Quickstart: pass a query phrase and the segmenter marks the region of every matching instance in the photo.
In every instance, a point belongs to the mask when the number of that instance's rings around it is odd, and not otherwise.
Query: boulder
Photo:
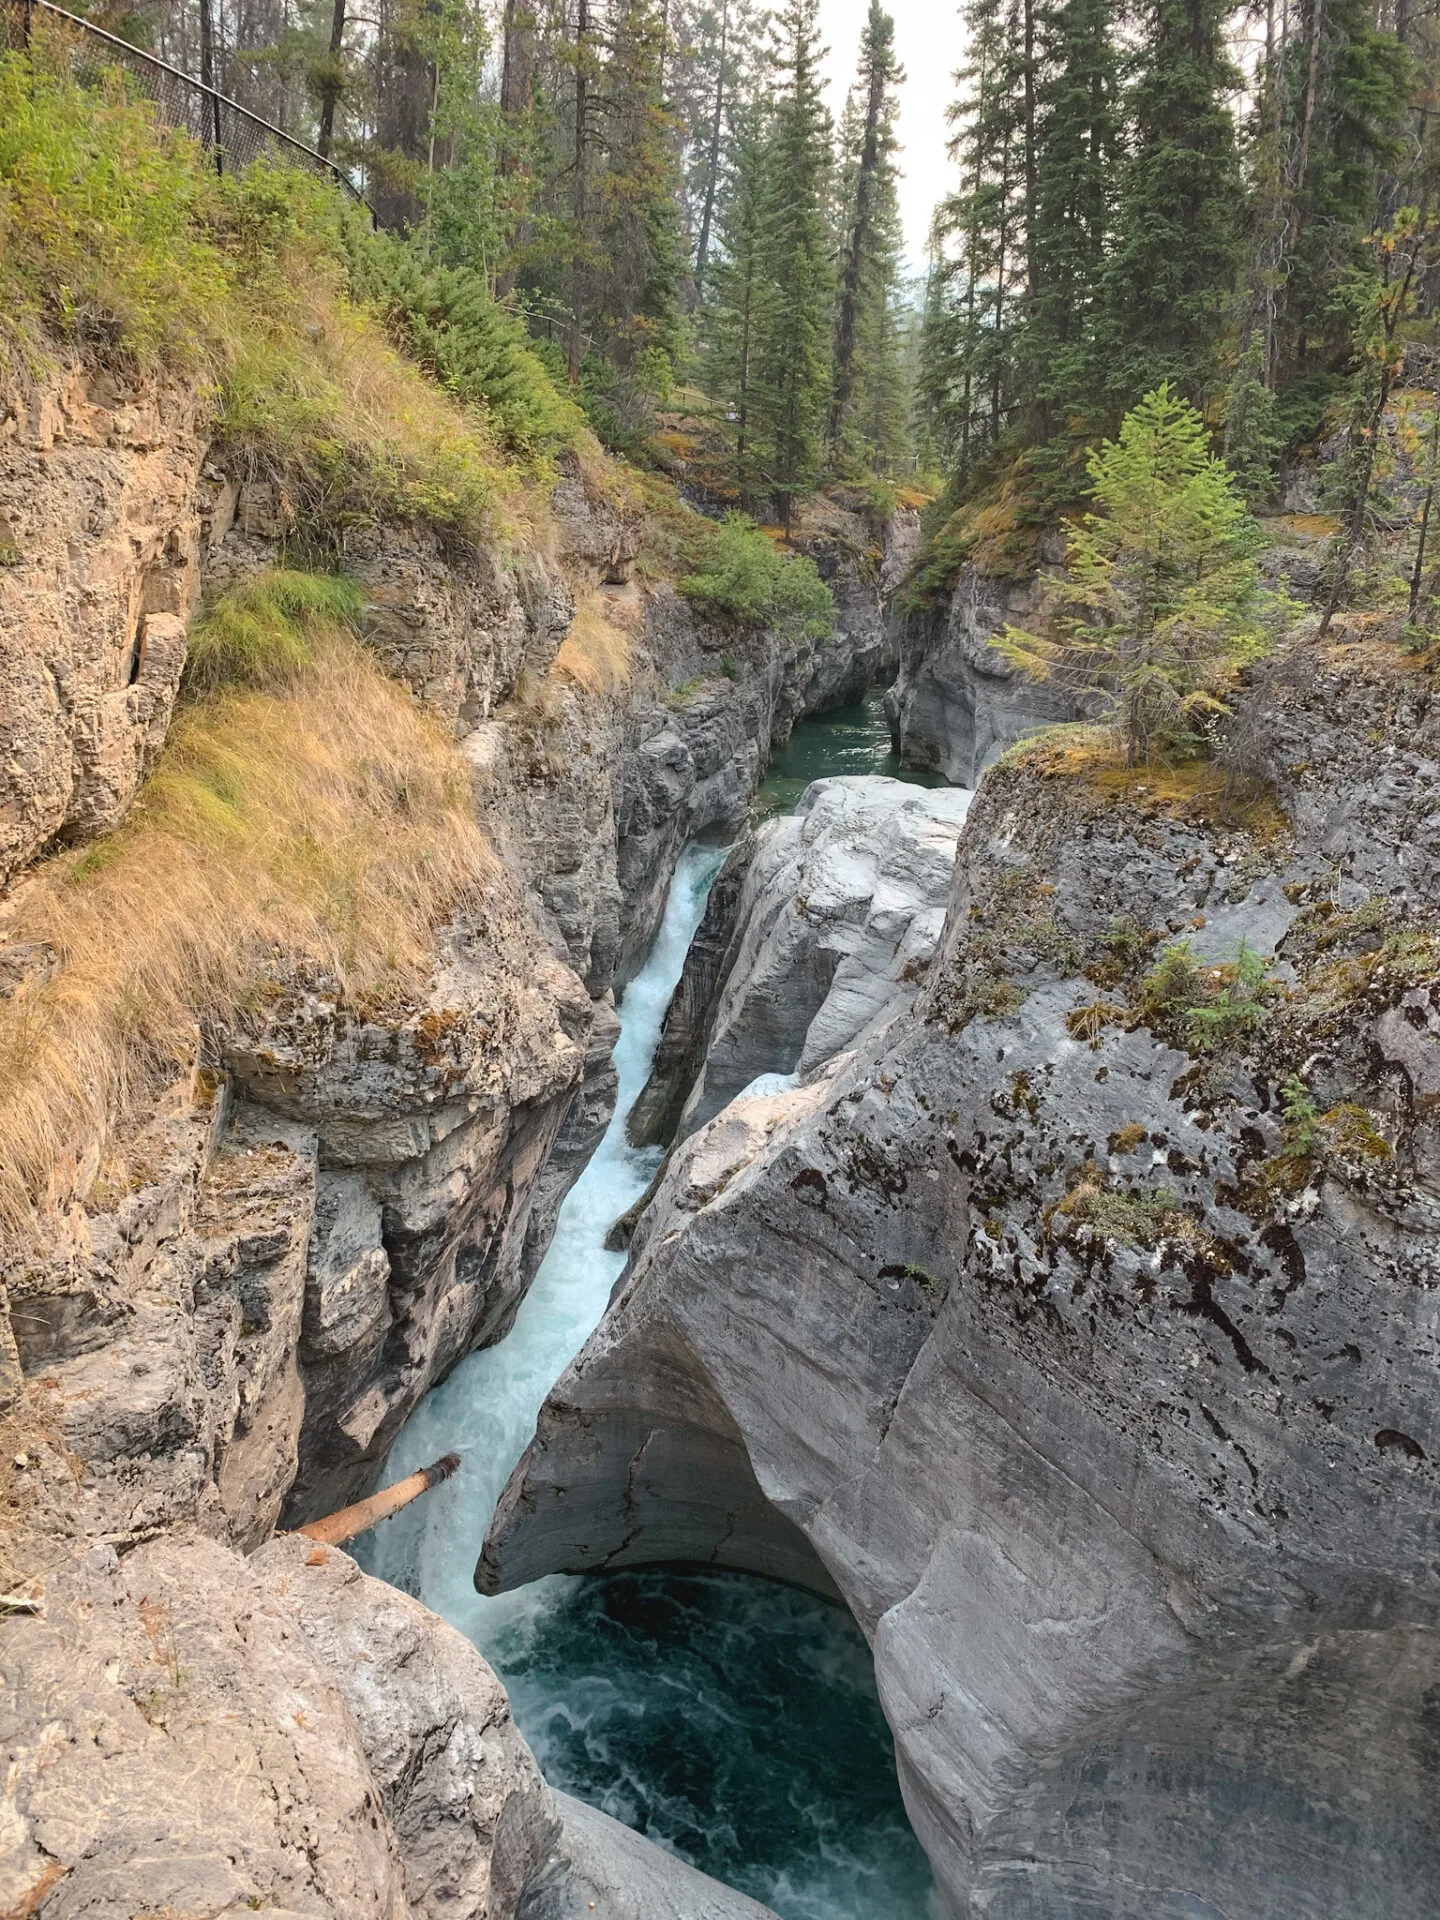
[[[972,796],[960,789],[925,789],[876,775],[817,780],[807,789],[793,814],[765,825],[746,867],[729,947],[712,988],[704,1054],[678,1123],[682,1139],[761,1076],[798,1074],[802,1079],[836,1055],[863,1045],[914,1001],[941,935],[959,835]],[[684,1019],[696,987],[682,978],[668,1023]],[[709,949],[703,942],[696,950],[695,968],[710,970]],[[672,1072],[663,1041],[656,1074]]]

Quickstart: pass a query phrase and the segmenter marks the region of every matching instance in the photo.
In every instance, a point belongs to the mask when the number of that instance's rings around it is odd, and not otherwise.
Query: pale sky
[[[902,147],[900,197],[910,271],[922,272],[933,207],[951,185],[952,169],[945,150],[949,132],[945,115],[956,93],[953,75],[963,58],[963,28],[956,0],[882,0],[895,20],[897,54],[908,78],[900,91],[899,139]],[[820,17],[829,54],[826,62],[830,83],[826,97],[837,122],[857,66],[861,34],[868,11],[868,0],[821,0]]]

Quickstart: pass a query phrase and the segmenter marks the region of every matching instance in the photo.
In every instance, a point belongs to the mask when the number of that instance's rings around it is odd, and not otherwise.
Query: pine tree
[[[1034,211],[1028,249],[1032,272],[1021,357],[1038,403],[1035,431],[1045,440],[1076,416],[1082,433],[1095,413],[1093,338],[1095,311],[1110,241],[1120,138],[1119,64],[1114,37],[1114,0],[1054,0],[1040,11]]]
[[[1244,203],[1235,125],[1227,99],[1241,84],[1225,40],[1226,0],[1150,0],[1129,103],[1133,124],[1131,151],[1122,176],[1114,251],[1106,273],[1097,372],[1113,396],[1124,404],[1166,380],[1196,398],[1212,386],[1232,304],[1242,242],[1238,214]]]
[[[788,538],[795,501],[812,488],[818,479],[829,389],[833,285],[825,205],[831,165],[830,122],[819,88],[818,0],[789,0],[778,20],[777,87],[765,172],[767,189],[760,235],[760,278],[763,290],[751,398],[757,453],[765,464],[765,480]]]
[[[725,469],[720,477],[723,488],[750,506],[757,501],[761,485],[752,408],[758,345],[767,291],[764,279],[763,230],[769,199],[769,148],[768,103],[757,92],[733,109],[726,169],[718,193],[718,249],[709,274],[704,329],[706,351],[702,360],[702,383],[716,407],[726,447]]]
[[[1067,604],[1079,610],[1060,614],[1050,635],[1007,629],[999,643],[1014,663],[1036,679],[1061,679],[1114,714],[1133,766],[1157,748],[1190,750],[1203,741],[1205,727],[1226,711],[1225,698],[1236,665],[1259,655],[1265,639],[1255,547],[1259,538],[1228,468],[1212,452],[1201,415],[1164,384],[1127,413],[1117,438],[1092,451],[1088,465],[1094,508],[1071,533],[1067,553]]]
[[[640,374],[643,383],[663,398],[683,355],[685,331],[678,288],[686,257],[679,221],[679,174],[674,121],[665,109],[660,90],[666,30],[656,0],[622,0],[612,8],[608,55],[598,90],[597,121],[603,137],[603,167],[596,185],[594,297],[601,339],[622,375]]]
[[[899,265],[899,226],[896,193],[895,90],[905,78],[894,55],[894,20],[872,0],[861,49],[853,131],[842,142],[846,179],[841,283],[835,324],[834,377],[829,424],[831,449],[838,449],[843,436],[850,430],[863,451],[874,453],[878,413],[889,411],[889,399],[880,399],[897,380],[898,327],[894,307]],[[857,386],[869,385],[870,393],[857,392]],[[866,371],[857,383],[857,366]]]
[[[959,167],[960,189],[940,208],[935,222],[939,283],[933,279],[927,304],[924,384],[930,416],[957,467],[957,483],[962,492],[984,450],[997,444],[1009,415],[1014,393],[1013,352],[1023,290],[1023,166],[1020,155],[1024,115],[1020,19],[1015,0],[970,0],[965,12],[970,60],[959,76],[964,92],[950,115],[956,131],[951,148]]]

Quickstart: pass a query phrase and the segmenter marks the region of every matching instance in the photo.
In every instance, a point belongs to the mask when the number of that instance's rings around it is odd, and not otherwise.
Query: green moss
[[[1174,1195],[1162,1189],[1134,1187],[1122,1191],[1103,1187],[1095,1176],[1087,1177],[1056,1206],[1050,1216],[1051,1233],[1062,1238],[1075,1227],[1087,1227],[1101,1237],[1120,1245],[1153,1248],[1166,1238],[1190,1234],[1193,1223]]]
[[[1033,971],[1037,962],[1045,962],[1063,977],[1080,972],[1083,956],[1077,942],[1056,914],[1053,887],[1037,879],[1028,868],[1016,868],[1001,876],[984,900],[971,907],[971,930],[959,956],[959,964],[939,987],[929,1015],[957,1034],[976,1016],[1002,1017],[1020,1009],[1032,989],[1032,982],[1015,976]]]

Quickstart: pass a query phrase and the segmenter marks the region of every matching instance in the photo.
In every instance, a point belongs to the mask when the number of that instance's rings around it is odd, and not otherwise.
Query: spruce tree
[[[789,0],[778,19],[777,88],[765,171],[767,187],[760,236],[760,277],[763,289],[751,401],[757,453],[764,463],[764,478],[787,538],[795,501],[814,486],[820,473],[823,433],[829,396],[833,285],[826,206],[831,164],[830,121],[819,88],[818,0]]]
[[[898,380],[899,319],[893,310],[899,269],[899,227],[896,188],[895,90],[905,78],[894,55],[894,20],[871,0],[854,94],[854,124],[842,146],[846,177],[840,290],[836,313],[833,386],[828,439],[836,452],[848,432],[862,460],[874,457],[877,435],[894,436],[878,423],[878,414],[891,408],[882,394]]]
[[[733,108],[727,162],[717,195],[717,250],[708,271],[701,381],[713,403],[726,452],[720,487],[750,507],[757,501],[761,482],[752,409],[757,354],[767,293],[764,280],[763,231],[769,200],[769,144],[768,103],[757,91]]]
[[[1225,699],[1235,667],[1260,653],[1265,640],[1259,575],[1254,556],[1259,537],[1228,468],[1213,453],[1201,415],[1164,384],[1127,413],[1117,438],[1092,451],[1088,465],[1094,509],[1070,532],[1064,608],[1047,634],[1007,629],[999,643],[1014,663],[1035,679],[1060,680],[1113,714],[1133,765],[1157,748],[1190,750],[1203,743],[1206,726],[1225,711]]]
[[[1133,124],[1131,151],[1122,175],[1114,248],[1105,277],[1097,370],[1114,400],[1127,404],[1165,380],[1197,398],[1214,384],[1240,258],[1244,198],[1234,120],[1227,100],[1242,84],[1225,39],[1226,0],[1149,0],[1129,105]]]
[[[1034,210],[1028,250],[1032,273],[1022,351],[1025,374],[1038,402],[1034,429],[1043,440],[1075,420],[1083,433],[1096,411],[1092,330],[1110,240],[1121,130],[1119,64],[1114,35],[1115,0],[1054,0],[1040,10]]]

